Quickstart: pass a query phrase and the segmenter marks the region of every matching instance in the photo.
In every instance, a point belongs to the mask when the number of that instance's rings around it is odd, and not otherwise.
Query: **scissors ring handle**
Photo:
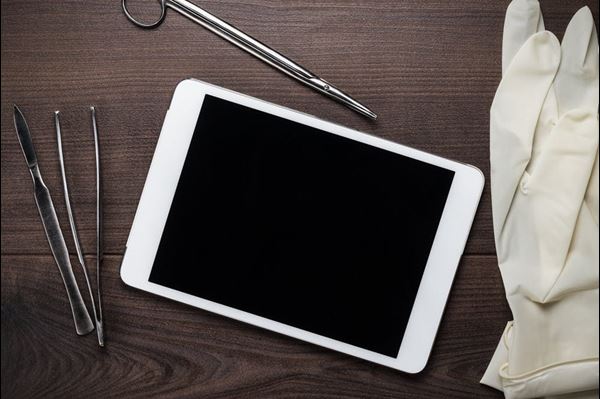
[[[159,18],[155,22],[149,23],[144,23],[140,22],[133,17],[127,9],[126,0],[122,0],[122,8],[128,20],[138,27],[146,29],[150,29],[158,27],[164,20],[166,15],[166,6],[167,0],[159,0],[161,8],[161,13]]]

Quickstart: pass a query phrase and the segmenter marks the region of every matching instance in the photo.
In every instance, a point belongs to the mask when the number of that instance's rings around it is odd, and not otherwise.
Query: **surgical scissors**
[[[161,9],[160,17],[155,21],[150,23],[141,23],[133,17],[128,10],[126,0],[122,0],[122,8],[127,18],[138,27],[149,29],[157,27],[164,21],[166,14],[166,9],[170,8],[185,16],[195,22],[282,72],[321,93],[343,104],[353,110],[375,120],[378,116],[371,110],[325,80],[247,34],[190,2],[186,0],[159,0]]]

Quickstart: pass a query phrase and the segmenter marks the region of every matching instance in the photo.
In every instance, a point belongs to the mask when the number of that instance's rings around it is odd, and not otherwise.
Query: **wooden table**
[[[179,80],[194,77],[427,151],[476,165],[488,175],[488,110],[500,78],[501,33],[507,1],[331,0],[307,1],[245,0],[203,1],[198,3],[348,91],[380,114],[375,124],[293,81],[184,18],[170,12],[163,26],[151,32],[138,29],[126,20],[117,1],[65,1],[2,0],[1,187],[1,355],[2,398],[67,397],[278,398],[501,397],[499,393],[478,383],[494,350],[506,321],[511,319],[496,262],[492,230],[489,185],[485,191],[429,363],[421,374],[409,375],[128,288],[119,278],[119,263],[171,94]],[[104,172],[106,256],[102,276],[108,346],[99,350],[94,333],[79,339],[74,332],[65,294],[37,214],[30,180],[12,123],[12,103],[20,105],[30,125],[42,168],[66,234],[67,221],[61,187],[51,112],[61,109],[67,162],[83,246],[90,265],[94,265],[95,236],[93,155],[88,106],[98,106]],[[562,34],[571,14],[588,2],[598,14],[598,2],[547,0],[542,4],[548,29]],[[157,14],[152,1],[137,1],[131,5],[149,19]]]

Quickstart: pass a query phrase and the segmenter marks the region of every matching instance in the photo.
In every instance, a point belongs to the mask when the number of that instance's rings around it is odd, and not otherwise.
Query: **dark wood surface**
[[[299,1],[251,0],[203,1],[198,4],[243,29],[348,91],[379,114],[379,120],[373,123],[293,81],[173,12],[159,30],[140,31],[124,19],[118,1],[2,1],[1,186],[1,376],[2,398],[64,397],[201,397],[205,398],[312,397],[316,398],[369,397],[501,397],[499,393],[478,384],[509,315],[494,254],[489,187],[485,191],[429,363],[420,375],[408,375],[125,287],[118,277],[120,260],[163,119],[175,85],[184,78],[194,77],[424,150],[479,166],[488,175],[488,110],[500,77],[501,33],[507,1],[380,1]],[[67,162],[83,246],[92,265],[95,238],[93,156],[88,106],[98,106],[104,170],[106,259],[102,273],[108,346],[98,350],[94,335],[76,338],[63,288],[46,241],[32,195],[30,179],[12,126],[12,103],[22,107],[31,128],[45,180],[53,195],[63,227],[68,226],[59,176],[52,112],[61,109]],[[548,0],[542,3],[547,28],[560,34],[578,7],[588,4],[597,16],[598,2]],[[155,16],[154,2],[132,1],[132,7],[147,17]]]

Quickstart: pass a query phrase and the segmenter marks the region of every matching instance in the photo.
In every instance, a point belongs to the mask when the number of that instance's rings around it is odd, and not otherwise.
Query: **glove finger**
[[[539,251],[541,264],[548,270],[560,271],[565,261],[575,226],[591,176],[598,149],[598,120],[596,112],[588,112],[580,110],[573,110],[563,116],[551,133],[537,165],[530,175],[526,174],[521,182],[521,194],[529,197],[531,217],[536,229],[540,234],[539,238],[540,246]]]
[[[558,115],[558,106],[556,96],[553,88],[551,88],[548,93],[545,100],[538,119],[534,135],[531,158],[527,168],[528,171],[533,170],[536,166],[538,160],[545,147],[545,144],[557,122],[559,118]]]
[[[557,39],[552,33],[544,31],[533,35],[523,46],[516,55],[500,84],[491,107],[490,134],[491,183],[495,238],[499,236],[519,181],[530,159],[533,136],[541,109],[557,70],[560,59],[560,46]]]
[[[592,15],[588,7],[584,7],[574,15],[567,28],[561,47],[562,59],[555,81],[555,91],[559,105],[559,113],[565,113],[570,109],[577,108],[594,110],[598,108],[599,88],[599,73],[598,42],[597,33]],[[599,185],[598,178],[598,156],[597,154],[585,197],[585,202],[596,225],[598,224]]]
[[[561,61],[554,82],[554,88],[549,92],[539,117],[534,139],[531,161],[527,168],[529,172],[535,168],[540,152],[544,150],[545,143],[557,120],[568,111],[576,108],[589,110],[598,108],[598,77],[599,73],[598,56],[598,41],[593,18],[588,8],[584,7],[574,15],[568,26],[561,45]]]
[[[577,108],[589,110],[598,110],[599,80],[598,39],[592,13],[588,7],[584,7],[573,16],[565,32],[561,47],[561,63],[555,79],[555,92],[557,97],[559,116],[561,116],[570,110]]]
[[[504,25],[502,48],[502,71],[504,75],[518,51],[531,36],[536,33],[544,30],[544,26],[543,19],[538,0],[513,0],[507,9]]]

